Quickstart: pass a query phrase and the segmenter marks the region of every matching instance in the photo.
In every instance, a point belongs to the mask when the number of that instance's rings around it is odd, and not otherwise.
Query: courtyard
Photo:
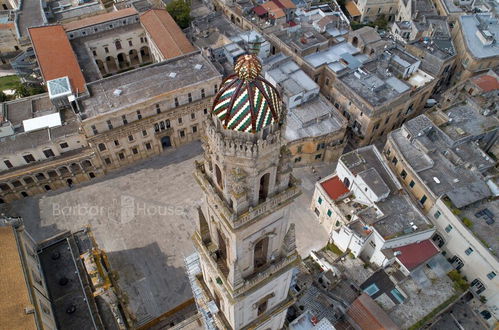
[[[196,228],[197,214],[196,208],[202,201],[202,194],[193,176],[194,161],[201,159],[202,148],[198,141],[175,150],[111,173],[106,176],[73,187],[23,199],[2,207],[0,211],[6,215],[23,217],[27,230],[35,240],[40,241],[66,230],[74,231],[90,225],[98,245],[108,254],[111,267],[118,273],[120,286],[128,297],[129,309],[140,325],[168,311],[192,297],[191,289],[184,268],[184,258],[195,251],[190,238]],[[307,168],[295,170],[297,176],[302,180],[303,192],[290,207],[290,220],[296,224],[297,246],[300,255],[305,257],[313,250],[318,250],[327,243],[328,235],[309,209],[314,184],[318,174]]]

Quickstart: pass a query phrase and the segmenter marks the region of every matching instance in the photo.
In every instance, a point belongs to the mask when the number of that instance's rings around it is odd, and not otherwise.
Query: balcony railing
[[[301,193],[298,185],[293,182],[292,185],[285,190],[278,194],[271,197],[266,201],[257,205],[256,207],[252,207],[246,212],[238,217],[233,222],[235,228],[239,227],[270,211],[275,211],[277,207],[285,204],[289,201],[291,201]]]
[[[238,284],[235,288],[227,279],[229,270],[224,262],[216,257],[216,253],[211,252],[209,247],[204,245],[198,232],[196,232],[193,237],[194,241],[198,248],[198,250],[208,261],[212,269],[216,270],[218,276],[227,290],[233,292],[233,295],[239,295],[283,269],[288,266],[298,261],[298,255],[295,251],[292,255],[282,257],[274,262],[269,263],[267,266],[245,278],[242,283]]]
[[[291,201],[301,193],[299,186],[299,181],[292,177],[290,181],[291,185],[285,190],[269,198],[264,202],[259,204],[255,207],[250,207],[249,210],[238,216],[233,212],[223,198],[218,190],[214,188],[215,185],[205,171],[204,164],[196,161],[196,167],[195,174],[203,188],[213,197],[216,207],[224,218],[231,221],[235,228],[237,228],[268,212],[273,211],[279,206]]]

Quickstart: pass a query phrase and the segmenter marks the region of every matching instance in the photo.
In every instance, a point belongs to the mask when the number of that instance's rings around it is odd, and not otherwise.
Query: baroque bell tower
[[[300,192],[297,182],[292,176],[289,153],[283,143],[282,135],[284,127],[285,113],[277,91],[272,85],[260,76],[261,64],[254,55],[242,55],[235,64],[235,74],[225,79],[214,100],[210,118],[206,121],[204,142],[204,161],[196,163],[195,176],[204,193],[204,203],[199,209],[199,223],[193,238],[197,253],[191,257],[191,265],[188,269],[199,311],[204,315],[206,328],[233,329],[282,329],[288,307],[294,302],[289,293],[294,268],[299,260],[296,250],[294,224],[289,224],[287,207]],[[193,257],[198,266],[192,267]]]

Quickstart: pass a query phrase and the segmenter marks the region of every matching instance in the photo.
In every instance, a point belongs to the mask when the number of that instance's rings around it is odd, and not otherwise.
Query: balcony
[[[239,283],[230,283],[228,280],[229,270],[223,259],[220,259],[217,255],[217,248],[211,243],[208,245],[203,244],[200,234],[197,231],[193,236],[193,240],[196,248],[203,259],[207,260],[212,269],[216,271],[217,275],[221,282],[219,284],[224,286],[226,290],[230,292],[234,297],[241,294],[269,278],[273,275],[284,270],[291,269],[299,261],[299,257],[295,250],[291,255],[281,257],[275,261],[269,263],[265,266],[244,279]]]
[[[285,190],[273,196],[268,198],[265,202],[259,204],[255,207],[250,207],[248,211],[237,217],[238,218],[233,221],[235,229],[239,227],[250,222],[263,215],[274,211],[279,208],[293,201],[301,192],[299,186],[298,181],[291,177],[290,186]]]
[[[204,166],[201,162],[196,162],[195,176],[204,191],[211,197],[215,207],[225,219],[231,222],[234,228],[238,228],[252,221],[265,214],[272,212],[281,207],[289,203],[301,193],[298,180],[292,177],[290,179],[290,186],[283,191],[273,196],[269,197],[266,201],[261,203],[254,207],[250,207],[249,210],[240,215],[235,214],[230,207],[225,201],[220,191],[214,187],[216,186],[207,174]]]
[[[213,197],[213,199],[209,202],[213,202],[215,207],[226,220],[232,220],[235,218],[235,214],[231,210],[229,206],[225,201],[221,193],[218,189],[214,188],[215,184],[207,174],[203,163],[196,161],[195,164],[195,177],[203,190],[208,194],[208,198]]]

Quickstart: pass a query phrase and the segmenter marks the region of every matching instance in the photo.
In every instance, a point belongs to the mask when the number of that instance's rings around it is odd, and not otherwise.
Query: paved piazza
[[[0,210],[7,215],[23,217],[28,230],[35,240],[43,240],[65,230],[77,230],[90,225],[99,246],[108,254],[112,269],[118,273],[120,286],[128,296],[130,310],[142,324],[189,299],[192,295],[184,268],[183,258],[194,251],[190,238],[194,231],[197,218],[196,206],[201,203],[202,194],[193,176],[194,160],[201,158],[202,149],[200,143],[196,142],[128,168],[113,172],[106,176],[74,187],[24,199],[5,206]],[[302,179],[303,193],[292,206],[290,212],[291,220],[296,223],[297,244],[300,255],[305,256],[313,249],[319,249],[327,243],[327,233],[318,223],[309,207],[313,189],[313,183],[318,177],[308,169],[295,170],[298,177]]]

